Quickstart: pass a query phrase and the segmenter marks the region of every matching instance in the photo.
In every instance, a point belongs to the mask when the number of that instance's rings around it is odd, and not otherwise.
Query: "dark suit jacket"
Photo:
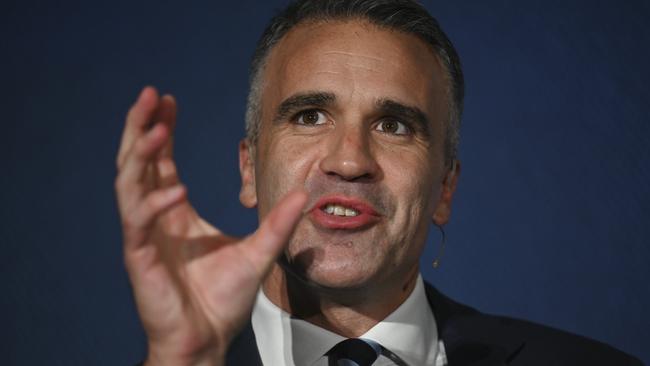
[[[427,298],[434,312],[439,335],[445,345],[449,366],[525,365],[529,366],[542,365],[546,366],[559,365],[606,365],[610,366],[643,365],[639,360],[607,345],[593,340],[522,320],[484,314],[474,309],[451,300],[427,284],[426,288]],[[227,366],[262,365],[250,323],[233,342],[227,355],[226,362]]]

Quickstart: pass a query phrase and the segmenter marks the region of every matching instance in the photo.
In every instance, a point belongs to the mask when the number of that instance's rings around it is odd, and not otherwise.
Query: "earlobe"
[[[242,139],[239,144],[239,165],[241,180],[241,186],[239,198],[242,205],[248,208],[254,208],[257,204],[255,176],[254,151],[253,152],[254,147],[250,145],[249,141],[246,139]]]
[[[451,206],[457,183],[460,172],[460,162],[456,160],[453,160],[443,182],[439,200],[433,215],[432,220],[435,225],[442,226],[448,222],[451,214]]]

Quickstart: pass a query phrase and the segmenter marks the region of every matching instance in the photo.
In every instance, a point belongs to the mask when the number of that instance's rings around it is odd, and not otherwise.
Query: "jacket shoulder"
[[[508,357],[511,365],[532,365],[536,364],[559,365],[643,365],[640,361],[632,356],[606,344],[592,339],[547,326],[520,319],[478,313],[459,322],[466,329],[472,327],[475,332],[474,338],[479,341],[485,341],[509,344],[520,342],[519,346]]]
[[[427,286],[427,295],[435,316],[439,334],[445,344],[450,365],[468,365],[491,359],[502,364],[521,365],[643,365],[638,359],[601,342],[554,328],[528,321],[504,316],[486,314],[452,300],[439,292],[431,286]]]

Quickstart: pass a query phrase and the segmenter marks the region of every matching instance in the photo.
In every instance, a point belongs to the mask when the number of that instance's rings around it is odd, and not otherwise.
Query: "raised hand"
[[[185,188],[179,181],[172,155],[172,132],[175,126],[176,104],[172,96],[159,97],[154,88],[146,87],[128,113],[117,161],[118,173],[115,184],[123,231],[125,264],[133,287],[138,310],[148,338],[149,352],[146,365],[216,365],[221,364],[230,341],[249,316],[255,296],[261,282],[287,241],[299,219],[307,198],[304,192],[291,192],[269,213],[255,233],[243,239],[229,237],[202,219],[188,202]]]

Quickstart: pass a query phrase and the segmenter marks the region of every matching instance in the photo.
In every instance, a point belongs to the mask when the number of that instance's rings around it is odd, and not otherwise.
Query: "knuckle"
[[[149,134],[145,134],[137,139],[133,147],[133,154],[138,158],[142,159],[146,159],[153,151],[152,140]]]
[[[143,217],[146,217],[148,208],[145,206],[146,202],[144,202],[140,205],[134,205],[122,215],[122,222],[123,230],[125,235],[141,229],[144,225],[143,221]]]
[[[134,212],[130,212],[128,213],[123,215],[122,218],[122,222],[123,230],[125,237],[131,230],[131,229],[135,227],[135,216]]]
[[[146,199],[144,203],[145,207],[145,209],[149,212],[153,212],[157,211],[161,203],[161,199],[159,194],[157,193],[159,192],[152,192]]]
[[[136,156],[141,158],[145,156],[146,150],[146,139],[142,137],[138,138],[133,147],[133,152]]]
[[[118,174],[114,182],[114,187],[116,191],[120,191],[124,189],[126,185],[126,180],[123,174]]]

